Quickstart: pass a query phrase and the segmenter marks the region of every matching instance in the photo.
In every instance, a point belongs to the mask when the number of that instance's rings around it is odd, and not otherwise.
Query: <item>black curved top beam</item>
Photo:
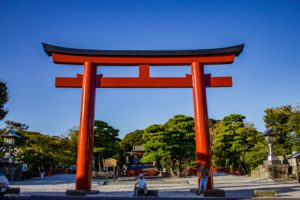
[[[237,57],[243,51],[244,44],[222,48],[209,49],[193,50],[94,50],[82,49],[68,48],[51,45],[44,43],[42,43],[45,52],[50,56],[54,53],[61,54],[73,55],[88,56],[119,56],[124,57],[128,56],[139,57],[164,57],[187,56],[203,56],[218,55],[233,54]]]

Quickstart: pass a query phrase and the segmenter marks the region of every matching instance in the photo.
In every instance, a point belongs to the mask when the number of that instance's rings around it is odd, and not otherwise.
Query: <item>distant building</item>
[[[153,164],[144,164],[140,162],[145,152],[145,149],[141,146],[133,146],[132,150],[129,152],[127,152],[126,165],[127,163],[127,173],[125,173],[129,176],[136,176],[141,173],[145,175],[146,176],[153,176],[157,175],[157,170]]]

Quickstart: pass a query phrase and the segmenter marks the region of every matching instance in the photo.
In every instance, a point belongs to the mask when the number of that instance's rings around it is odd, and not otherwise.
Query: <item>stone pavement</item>
[[[222,174],[214,174],[214,184],[216,189],[223,189],[226,193],[226,197],[233,198],[253,198],[253,190],[260,189],[265,189],[263,190],[271,189],[276,190],[278,198],[291,198],[300,199],[300,183],[295,181],[281,182],[276,182],[272,180],[262,180],[245,176],[237,176]],[[63,174],[62,175],[58,175],[42,178],[34,178],[29,180],[17,181],[11,182],[11,187],[20,187],[22,196],[65,196],[66,190],[69,189],[75,189],[75,175]],[[171,178],[146,178],[149,190],[150,189],[158,190],[159,197],[174,198],[201,198],[203,197],[190,192],[190,188],[197,188],[197,177],[175,179]],[[122,178],[115,181],[109,179],[108,184],[104,185],[104,180],[98,179],[94,179],[93,182],[92,189],[101,191],[98,194],[88,195],[88,197],[132,197],[135,180],[134,178]]]

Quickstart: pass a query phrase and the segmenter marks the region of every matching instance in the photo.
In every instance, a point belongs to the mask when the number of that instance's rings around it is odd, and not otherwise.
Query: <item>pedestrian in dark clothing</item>
[[[197,194],[199,195],[203,193],[203,192],[207,190],[207,187],[208,179],[211,174],[211,173],[207,167],[202,163],[201,164],[200,168],[198,172],[198,176],[200,176],[200,183],[197,185],[199,185],[199,189]]]

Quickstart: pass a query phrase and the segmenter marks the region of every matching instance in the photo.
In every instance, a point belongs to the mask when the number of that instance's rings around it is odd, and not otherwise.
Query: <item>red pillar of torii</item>
[[[204,65],[223,64],[233,63],[235,57],[241,53],[244,45],[239,45],[230,47],[213,49],[194,50],[150,51],[132,51],[91,50],[66,48],[45,44],[42,45],[47,55],[52,56],[54,63],[84,65],[84,74],[76,77],[57,77],[55,83],[56,87],[61,87],[82,88],[82,95],[80,121],[80,128],[78,138],[78,150],[76,180],[76,189],[90,191],[91,189],[92,171],[92,155],[94,131],[94,120],[95,98],[96,88],[193,88],[194,111],[195,133],[197,161],[198,170],[202,162],[211,168],[210,138],[209,136],[206,96],[206,87],[232,87],[232,77],[213,77],[209,74],[204,74]],[[164,66],[191,65],[191,74],[184,77],[165,78],[167,77],[150,77],[150,66]],[[139,66],[139,78],[132,77],[127,78],[123,77],[104,77],[101,75],[97,75],[97,66]],[[212,177],[208,185],[208,190],[213,188]]]

